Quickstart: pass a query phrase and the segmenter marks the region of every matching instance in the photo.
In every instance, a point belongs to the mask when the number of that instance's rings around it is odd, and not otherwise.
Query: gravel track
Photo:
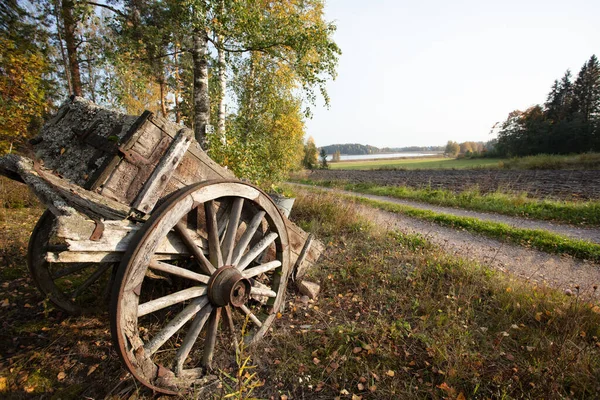
[[[592,299],[596,301],[600,299],[600,290],[593,289],[600,286],[600,263],[578,260],[569,256],[555,255],[516,245],[509,244],[465,231],[444,227],[431,222],[416,219],[366,206],[359,205],[360,212],[380,227],[391,230],[397,230],[410,234],[421,234],[431,242],[439,246],[447,252],[520,277],[534,284],[545,285],[574,293],[578,292],[580,296]],[[385,201],[397,202],[397,199],[385,198]],[[455,212],[464,212],[464,210],[449,209]],[[512,217],[500,216],[495,216],[502,219]],[[539,221],[528,221],[530,222],[543,223]],[[373,196],[359,195],[367,197]]]
[[[487,213],[448,207],[438,206],[414,201],[406,200],[383,196],[364,194],[336,189],[324,188],[319,187],[318,189],[330,192],[343,194],[404,205],[420,209],[449,214],[464,217],[472,217],[487,221],[500,222],[518,228],[535,229],[539,229],[548,231],[575,239],[580,239],[600,244],[600,228],[583,227],[538,220],[528,219],[493,213]],[[296,184],[294,185],[310,188],[314,188],[314,186]]]
[[[406,186],[418,188],[427,187],[450,190],[457,192],[476,186],[484,193],[492,192],[497,190],[526,192],[530,197],[564,199],[600,199],[600,170],[498,170],[489,169],[485,170],[314,170],[307,177],[312,180],[342,180],[354,183],[372,183],[391,186]]]

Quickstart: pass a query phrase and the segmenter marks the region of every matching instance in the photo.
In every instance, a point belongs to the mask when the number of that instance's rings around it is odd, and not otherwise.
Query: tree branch
[[[280,42],[272,43],[268,45],[260,46],[252,46],[241,48],[229,48],[221,44],[217,41],[209,37],[208,41],[212,43],[217,49],[222,50],[227,52],[240,53],[256,51],[259,52],[265,52],[270,49],[280,46],[287,45],[287,42]]]
[[[87,1],[86,0],[87,4],[91,5],[105,8],[117,14],[122,17],[126,18],[127,17],[126,14],[119,10],[111,6],[105,4],[93,2],[94,1]]]

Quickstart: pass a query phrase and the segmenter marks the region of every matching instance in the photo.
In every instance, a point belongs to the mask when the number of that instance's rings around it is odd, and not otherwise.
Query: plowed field
[[[600,199],[600,170],[352,170],[314,170],[308,177],[312,180],[341,180],[353,183],[372,183],[380,185],[405,186],[420,188],[429,187],[436,189],[445,189],[458,192],[476,186],[484,193],[498,190],[520,192],[526,192],[530,197],[565,199]]]

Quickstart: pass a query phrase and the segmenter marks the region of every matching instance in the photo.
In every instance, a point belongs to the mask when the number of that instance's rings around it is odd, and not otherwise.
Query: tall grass
[[[582,153],[584,154],[562,155],[552,155],[542,154],[533,156],[517,157],[500,161],[499,164],[500,168],[509,169],[600,169],[600,153]]]

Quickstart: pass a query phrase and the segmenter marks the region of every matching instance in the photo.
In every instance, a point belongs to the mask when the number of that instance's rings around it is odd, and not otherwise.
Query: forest
[[[600,151],[600,65],[596,56],[592,55],[589,60],[584,63],[575,80],[568,69],[560,79],[555,80],[544,104],[537,104],[524,111],[516,110],[510,113],[505,121],[498,125],[498,138],[495,149],[500,156],[523,156],[539,154],[563,154],[593,152]]]
[[[283,0],[275,2],[242,0],[114,0],[98,1],[76,0],[7,0],[0,5],[0,153],[26,150],[28,140],[38,132],[44,120],[70,95],[81,96],[103,106],[138,115],[147,110],[193,128],[197,139],[215,161],[233,170],[236,175],[266,187],[300,165],[303,156],[304,120],[311,115],[311,107],[329,103],[324,83],[336,77],[336,68],[341,51],[332,38],[336,26],[323,18],[324,0]]]

